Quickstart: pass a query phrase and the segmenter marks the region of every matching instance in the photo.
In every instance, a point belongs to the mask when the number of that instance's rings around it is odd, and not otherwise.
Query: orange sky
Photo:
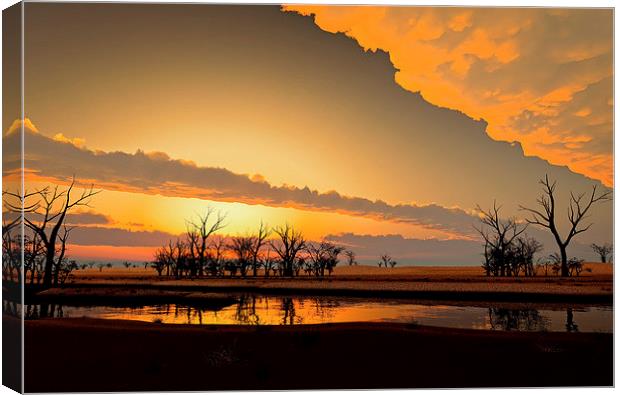
[[[558,181],[560,193],[585,190],[598,181],[612,185],[611,10],[588,10],[309,6],[231,6],[27,3],[25,10],[26,187],[33,189],[51,183],[66,184],[72,175],[103,190],[86,211],[105,216],[106,223],[81,225],[93,232],[92,239],[71,244],[71,253],[82,258],[147,259],[154,247],[134,241],[122,244],[120,234],[129,231],[160,238],[185,232],[186,220],[211,206],[227,214],[226,234],[242,234],[255,228],[261,220],[272,226],[293,223],[314,241],[330,234],[395,235],[413,239],[472,239],[475,205],[489,206],[496,199],[503,204],[505,216],[520,216],[518,205],[534,202],[540,192],[536,181],[547,172]],[[585,242],[607,240],[611,235],[611,208],[593,210],[594,225]],[[20,129],[18,108],[6,105],[3,114],[4,141],[12,140]],[[5,154],[4,186],[15,187],[8,175],[20,161]]]

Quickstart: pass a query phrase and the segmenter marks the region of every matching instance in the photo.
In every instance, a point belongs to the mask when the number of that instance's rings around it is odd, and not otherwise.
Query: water
[[[536,308],[526,305],[512,305],[508,308],[497,305],[456,306],[447,304],[428,305],[407,300],[385,300],[377,299],[323,296],[317,297],[297,297],[250,295],[235,295],[239,301],[219,310],[176,304],[130,306],[86,306],[52,305],[45,306],[33,305],[26,306],[26,317],[34,319],[44,316],[63,317],[85,317],[109,319],[119,319],[176,324],[196,324],[200,325],[219,324],[248,325],[289,325],[358,322],[394,322],[456,328],[500,330],[531,331],[613,332],[613,308],[609,306],[564,306]]]

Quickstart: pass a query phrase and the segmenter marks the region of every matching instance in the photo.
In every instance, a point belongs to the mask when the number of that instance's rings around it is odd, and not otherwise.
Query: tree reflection
[[[547,330],[547,320],[540,314],[538,310],[532,309],[521,309],[523,310],[489,307],[489,321],[492,329],[496,329],[510,331],[543,331]]]
[[[257,299],[259,299],[259,303],[262,302],[262,298],[260,298],[254,295],[242,295],[239,299],[236,310],[235,315],[235,320],[239,323],[258,325],[260,325],[260,318],[256,311],[256,307]]]
[[[296,315],[295,306],[292,298],[286,297],[282,298],[282,302],[281,307],[283,314],[282,325],[294,325],[296,322]],[[301,318],[300,316],[298,323],[301,323]]]
[[[567,308],[566,311],[566,317],[567,315],[566,322],[566,328],[567,332],[577,332],[579,331],[578,326],[574,321],[573,316],[573,309],[571,308]]]
[[[22,314],[20,310],[21,304],[17,302],[9,300],[3,299],[3,314],[6,314],[12,316],[18,317]]]
[[[334,316],[335,311],[340,307],[340,303],[333,299],[314,298],[313,301],[315,315],[319,318],[320,322],[326,322],[330,321]]]
[[[65,316],[63,306],[56,304],[42,304],[38,305],[26,305],[26,308],[24,316],[25,319],[54,318],[62,318]]]

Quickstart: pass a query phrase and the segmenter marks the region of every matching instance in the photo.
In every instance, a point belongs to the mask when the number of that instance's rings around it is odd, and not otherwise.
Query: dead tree
[[[280,240],[272,242],[271,243],[272,248],[280,258],[282,266],[282,275],[292,277],[294,274],[294,267],[297,255],[301,251],[306,248],[306,242],[301,232],[297,231],[287,223],[285,226],[277,227],[273,230],[279,237]]]
[[[258,269],[260,262],[259,258],[261,249],[266,243],[266,239],[270,236],[271,232],[267,226],[261,221],[258,232],[253,238],[252,253],[252,264],[253,276],[256,277],[258,273]]]
[[[513,246],[514,252],[513,274],[517,276],[521,270],[525,276],[535,276],[534,255],[543,250],[543,245],[535,239],[526,235],[522,237],[518,237],[515,241],[515,245]]]
[[[473,227],[478,231],[485,241],[485,269],[496,275],[512,275],[511,269],[508,260],[508,256],[510,252],[513,241],[526,230],[527,225],[523,226],[517,223],[516,219],[512,218],[504,219],[500,218],[501,207],[494,201],[493,208],[485,211],[478,204],[477,209],[482,215],[480,219],[482,226],[479,228]]]
[[[38,195],[40,191],[22,193],[20,192],[14,193],[4,190],[3,193],[3,208],[8,213],[13,213],[15,217],[7,220],[7,216],[3,215],[2,228],[2,267],[4,280],[17,281],[21,281],[22,261],[21,263],[22,247],[24,249],[25,260],[24,265],[26,269],[29,252],[28,248],[28,236],[22,233],[21,228],[15,235],[13,231],[18,228],[21,223],[23,216],[27,213],[31,213],[39,208],[39,203],[36,199],[34,202],[27,202]],[[40,256],[40,242],[35,234],[31,240],[33,248],[37,247],[37,256]],[[22,246],[22,237],[24,242],[24,246]]]
[[[63,234],[58,236],[60,242],[60,246],[58,250],[58,253],[54,267],[53,276],[53,282],[54,286],[58,286],[61,272],[63,268],[65,257],[66,249],[66,245],[70,231],[74,228],[63,225]],[[67,276],[70,273],[66,273]]]
[[[224,267],[224,254],[226,247],[225,239],[220,236],[212,240],[209,246],[207,254],[207,268],[209,272],[212,276],[219,276],[223,275]]]
[[[40,283],[42,279],[43,267],[45,257],[44,248],[36,233],[33,233],[32,236],[24,236],[24,276],[29,279],[30,284]]]
[[[268,247],[267,250],[262,259],[262,265],[264,270],[264,274],[265,278],[270,276],[270,272],[275,269],[276,260],[271,257],[271,251],[272,251],[270,247]]]
[[[388,254],[382,254],[380,258],[379,267],[383,267],[387,268],[389,267],[394,268],[397,264],[397,262]]]
[[[570,224],[570,229],[565,238],[561,237],[556,224],[556,205],[554,193],[556,185],[555,181],[551,182],[546,174],[544,179],[539,181],[543,188],[542,196],[536,200],[540,208],[536,209],[521,206],[521,209],[530,213],[532,218],[527,219],[528,223],[540,226],[547,229],[552,233],[560,251],[561,263],[561,277],[568,277],[570,274],[568,265],[567,248],[571,241],[575,236],[588,230],[592,226],[592,222],[586,226],[580,226],[583,220],[587,217],[587,213],[594,204],[601,202],[610,201],[612,197],[611,191],[598,194],[596,185],[593,185],[591,193],[587,197],[585,193],[575,196],[571,191],[567,216]]]
[[[345,250],[344,253],[347,258],[347,262],[349,266],[356,265],[358,264],[356,260],[356,255],[354,251],[350,250]]]
[[[58,251],[57,244],[60,240],[62,246],[60,251],[64,254],[64,248],[66,241],[67,231],[64,242],[63,237],[60,233],[64,226],[67,213],[76,207],[85,206],[89,207],[90,198],[101,191],[95,191],[92,185],[89,189],[85,189],[78,198],[72,199],[71,197],[75,184],[75,176],[66,190],[60,190],[57,185],[53,190],[46,188],[24,196],[37,197],[37,202],[30,204],[23,203],[24,206],[33,207],[37,208],[28,211],[34,215],[25,215],[24,220],[27,227],[37,234],[43,244],[45,251],[45,261],[43,279],[43,286],[47,288],[51,287],[53,282],[57,282],[53,270],[58,268],[56,259]],[[35,216],[40,216],[42,220],[36,221]]]
[[[197,220],[192,221],[188,221],[188,238],[191,234],[196,239],[190,240],[191,248],[195,254],[197,274],[202,277],[207,263],[207,251],[209,247],[209,239],[212,235],[226,226],[224,223],[226,216],[219,211],[209,207],[205,213],[205,214],[198,216]]]
[[[608,258],[613,254],[613,246],[607,243],[606,243],[602,245],[598,245],[593,243],[592,245],[591,243],[591,247],[600,257],[601,263],[606,263],[608,262]]]
[[[237,267],[239,270],[242,277],[246,276],[248,268],[252,261],[254,244],[254,238],[250,236],[243,237],[239,236],[231,239],[230,243],[228,245],[229,249],[235,257]]]
[[[335,267],[338,263],[338,256],[345,249],[327,241],[323,241],[318,244],[312,244],[308,246],[307,250],[315,270],[315,275],[323,277],[325,274],[326,269],[330,275]]]
[[[190,276],[194,277],[199,273],[198,267],[198,263],[199,259],[198,255],[199,243],[199,237],[197,232],[188,228],[186,233],[188,253],[187,251],[187,259],[190,272]]]

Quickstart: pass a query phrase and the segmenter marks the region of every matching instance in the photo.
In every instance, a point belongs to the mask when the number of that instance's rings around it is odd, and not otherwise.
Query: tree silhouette
[[[208,256],[207,252],[209,245],[209,239],[212,235],[226,226],[224,223],[226,216],[220,212],[210,207],[209,206],[203,215],[198,215],[198,219],[188,221],[187,225],[188,247],[190,251],[193,275],[197,274],[202,276],[207,263]]]
[[[266,239],[270,236],[271,232],[267,226],[261,221],[257,234],[253,236],[253,241],[251,251],[252,264],[253,276],[256,277],[258,272],[258,268],[260,264],[260,260],[259,258],[261,249],[266,243]]]
[[[561,265],[560,269],[562,278],[570,275],[566,250],[571,241],[575,236],[588,230],[592,225],[591,223],[585,226],[581,226],[582,221],[587,217],[587,213],[594,204],[611,200],[612,196],[610,191],[598,194],[596,185],[593,186],[590,194],[586,196],[585,192],[576,196],[571,191],[567,216],[570,223],[570,228],[568,233],[565,238],[562,238],[556,224],[556,205],[554,193],[556,185],[556,181],[551,182],[546,174],[539,182],[543,187],[543,194],[536,200],[540,208],[536,209],[520,206],[522,210],[528,211],[531,215],[531,219],[527,219],[528,223],[540,226],[548,229],[552,233],[560,251]]]
[[[543,249],[543,245],[535,239],[526,235],[523,237],[519,236],[515,241],[513,248],[513,273],[516,277],[522,271],[525,276],[535,276],[534,259],[534,255]]]
[[[344,253],[347,258],[347,262],[349,266],[356,265],[357,265],[356,256],[355,252],[351,250],[345,250]]]
[[[600,257],[600,259],[602,263],[607,263],[608,261],[608,257],[610,257],[613,252],[613,246],[607,243],[606,243],[602,245],[598,245],[593,243],[592,245],[591,243],[591,247]]]
[[[281,259],[282,271],[283,276],[287,276],[292,277],[294,274],[294,266],[297,255],[301,251],[306,247],[306,242],[301,232],[297,231],[287,223],[283,226],[274,228],[274,232],[279,236],[278,242],[271,241],[272,248]]]
[[[344,248],[327,241],[320,242],[322,243],[309,245],[307,250],[314,267],[315,276],[324,276],[326,269],[330,275],[335,267],[338,263],[338,256],[344,249]]]
[[[215,276],[219,275],[223,275],[224,267],[224,253],[226,246],[225,239],[222,237],[215,237],[211,242],[207,253],[208,263],[208,270],[211,275]]]
[[[491,274],[504,276],[513,274],[512,266],[509,263],[511,251],[513,243],[525,230],[527,225],[524,226],[518,223],[515,218],[501,219],[500,216],[501,207],[494,200],[493,208],[485,211],[478,204],[477,209],[481,214],[480,220],[483,225],[479,228],[475,228],[483,238],[485,242],[485,268],[487,275]]]
[[[379,267],[383,267],[382,266],[387,268],[389,267],[394,268],[397,264],[397,262],[393,260],[391,256],[387,254],[383,254],[380,258]]]
[[[246,276],[248,267],[250,266],[252,262],[254,242],[254,238],[250,236],[239,236],[231,239],[230,243],[228,245],[229,250],[232,252],[235,257],[236,261],[237,268],[238,268],[242,277]]]
[[[39,191],[21,194],[21,192],[13,193],[7,190],[3,190],[3,207],[8,212],[18,214],[12,220],[7,220],[7,216],[3,215],[2,228],[2,261],[3,279],[13,281],[21,281],[22,259],[22,235],[24,243],[24,261],[23,265],[26,272],[30,270],[32,284],[36,278],[38,283],[42,275],[39,266],[41,264],[40,257],[45,255],[43,250],[41,241],[35,232],[32,237],[21,233],[21,229],[14,235],[13,230],[19,227],[23,214],[31,213],[39,209],[40,205],[38,201],[30,202],[31,198],[38,196]]]
[[[66,215],[76,207],[85,206],[89,207],[90,198],[101,191],[95,191],[93,186],[85,190],[76,198],[72,199],[71,195],[74,189],[76,181],[74,176],[67,190],[60,190],[57,185],[52,189],[46,188],[20,196],[21,206],[10,206],[11,211],[22,212],[22,206],[29,209],[23,211],[31,215],[24,215],[24,220],[27,227],[36,233],[44,247],[45,255],[45,260],[43,278],[43,286],[47,288],[51,287],[53,283],[57,285],[60,266],[64,257],[66,243],[68,235],[71,229],[65,226]],[[27,198],[37,199],[32,203],[25,202]],[[61,242],[60,249],[56,249],[58,242]],[[35,221],[37,217],[41,217],[40,221]]]

